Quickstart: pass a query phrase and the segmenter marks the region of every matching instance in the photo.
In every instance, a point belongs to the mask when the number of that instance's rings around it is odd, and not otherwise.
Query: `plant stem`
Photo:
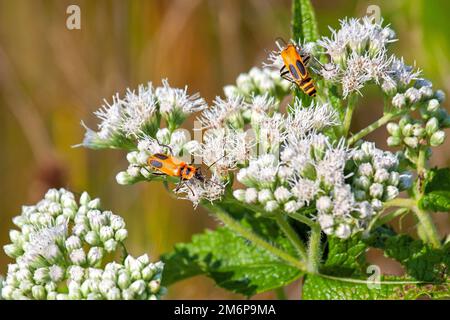
[[[426,152],[425,148],[421,147],[419,148],[419,152],[417,160],[417,171],[419,178],[419,179],[423,178],[423,174],[426,169]]]
[[[435,225],[430,215],[427,211],[421,210],[418,206],[414,206],[413,210],[419,221],[419,225],[424,234],[426,238],[421,240],[425,242],[429,242],[432,246],[436,248],[440,248],[441,244],[437,230]]]
[[[407,208],[412,210],[416,203],[413,199],[407,198],[396,198],[385,202],[384,207],[384,208],[395,207],[402,207]]]
[[[316,227],[318,225],[314,221],[308,218],[302,214],[297,212],[293,212],[295,213],[287,213],[288,216],[298,221],[307,225],[312,228]]]
[[[282,250],[274,246],[266,241],[249,229],[243,226],[222,209],[211,205],[208,206],[208,208],[214,212],[214,216],[226,225],[232,230],[253,243],[258,246],[265,249],[274,255],[285,261],[289,264],[303,271],[307,270],[304,263]]]
[[[430,215],[427,211],[421,210],[418,205],[417,200],[414,199],[396,198],[385,203],[385,208],[392,207],[402,207],[407,208],[413,211],[419,221],[419,226],[421,229],[423,235],[422,240],[429,243],[438,249],[441,245],[438,232],[432,219]]]
[[[307,261],[307,257],[305,247],[303,243],[295,231],[291,226],[285,219],[283,215],[280,213],[275,214],[275,219],[280,228],[285,234],[294,246],[299,254],[301,260],[306,261]]]
[[[356,94],[353,94],[349,96],[345,115],[343,123],[343,135],[345,138],[348,134],[350,129],[353,113],[356,107],[357,98],[358,98]]]
[[[422,197],[424,192],[423,187],[423,181],[425,177],[426,169],[426,148],[422,146],[419,149],[416,166],[418,177],[417,176],[415,197],[417,205],[412,209],[419,221],[418,232],[424,242],[429,242],[433,246],[437,248],[441,246],[439,235],[435,225],[429,212],[420,209],[418,202]]]
[[[390,121],[396,118],[402,114],[403,112],[401,113],[390,113],[386,114],[382,117],[368,126],[357,133],[348,139],[348,145],[352,145],[353,144],[359,140],[377,129],[386,124]]]
[[[308,272],[315,273],[317,273],[320,264],[321,254],[321,231],[320,227],[316,226],[311,229],[310,239],[309,237],[308,254],[308,259],[307,268]]]
[[[403,215],[407,213],[410,209],[408,208],[400,208],[383,216],[375,219],[371,222],[368,228],[369,231],[380,226],[389,222],[395,218]]]

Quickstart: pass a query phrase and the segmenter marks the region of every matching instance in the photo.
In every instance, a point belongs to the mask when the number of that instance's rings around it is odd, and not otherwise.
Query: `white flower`
[[[250,160],[247,168],[239,170],[245,174],[238,174],[238,180],[247,185],[248,186],[257,186],[261,188],[271,188],[275,182],[277,177],[277,173],[278,163],[277,158],[272,154],[263,154],[257,158]]]
[[[318,181],[311,180],[302,178],[297,178],[292,181],[291,184],[292,189],[291,190],[292,194],[301,202],[307,203],[307,204],[315,198],[320,191],[320,187]]]
[[[282,186],[281,186],[277,188],[274,193],[275,198],[277,201],[282,203],[288,201],[292,194],[286,187]]]
[[[86,255],[83,249],[81,247],[80,249],[76,249],[71,252],[70,255],[70,260],[76,265],[81,265],[85,263],[86,261]]]
[[[247,107],[252,113],[266,114],[270,114],[276,110],[278,106],[278,103],[275,98],[270,95],[266,93],[262,95],[257,95],[253,97],[251,103],[248,104]]]
[[[259,150],[258,148],[259,153],[270,153],[277,154],[279,150],[280,145],[283,138],[283,134],[282,129],[284,125],[285,121],[284,117],[278,113],[274,113],[271,117],[264,113],[259,114],[257,122],[253,124],[253,128],[256,129],[258,138]]]
[[[157,107],[157,100],[153,89],[152,82],[147,85],[149,86],[139,85],[137,92],[128,89],[125,98],[123,102],[125,106],[123,111],[124,113],[122,123],[122,131],[128,136],[137,136],[145,129],[144,126],[149,124],[153,121]]]
[[[101,120],[101,121],[97,128],[99,128],[98,135],[102,140],[107,140],[113,137],[113,135],[118,134],[122,127],[123,120],[124,108],[123,101],[119,97],[118,92],[113,98],[111,105],[105,99],[104,102],[105,104],[98,110],[93,113]]]
[[[322,196],[317,200],[316,204],[317,210],[320,212],[327,212],[332,209],[332,202],[329,196]]]
[[[258,194],[258,201],[263,204],[269,201],[269,200],[273,200],[273,193],[268,189],[262,189]]]
[[[285,203],[284,208],[284,210],[288,213],[293,213],[297,211],[304,206],[304,203],[302,202],[298,202],[294,200],[292,200]]]
[[[389,68],[390,77],[396,81],[401,87],[405,87],[409,85],[412,81],[418,79],[421,73],[421,70],[416,70],[411,66],[405,65],[403,58],[397,59],[399,58],[394,57]]]
[[[240,201],[244,201],[245,197],[246,190],[244,189],[238,189],[233,191],[233,195],[236,199]]]
[[[258,191],[254,188],[247,188],[245,194],[245,202],[248,203],[255,203],[257,201],[258,195]]]
[[[182,113],[182,115],[186,115],[203,110],[207,107],[205,101],[200,97],[198,93],[194,94],[190,96],[187,93],[187,85],[184,89],[172,88],[170,86],[167,79],[163,79],[162,82],[163,86],[157,88],[155,92],[158,99],[160,111],[163,115],[168,115],[174,113]]]
[[[267,212],[272,212],[276,210],[279,206],[278,202],[274,200],[269,200],[271,201],[267,201],[264,207],[264,210]]]
[[[252,145],[251,141],[248,141],[247,133],[234,130],[227,128],[219,128],[215,129],[211,129],[205,132],[204,141],[200,149],[196,155],[201,156],[203,161],[206,165],[211,166],[211,170],[220,175],[224,174],[229,170],[235,168],[238,163],[245,162],[248,158]]]
[[[408,88],[405,93],[405,97],[408,99],[409,103],[413,104],[419,102],[422,96],[420,91],[417,89],[413,87],[409,88]]]
[[[64,272],[65,270],[61,267],[57,265],[53,265],[49,267],[49,271],[48,273],[50,280],[54,282],[58,282],[62,280],[64,276]]]
[[[386,47],[386,45],[394,41],[395,41],[393,31],[388,27],[382,27],[382,20],[377,22],[368,17],[365,17],[361,19],[344,19],[340,21],[341,27],[338,31],[331,29],[332,34],[332,38],[323,38],[317,43],[324,48],[327,54],[331,56],[333,62],[337,63],[341,63],[345,57],[346,51],[349,50],[353,52],[362,53],[368,48],[370,53],[375,54]]]
[[[319,214],[318,219],[317,219],[319,223],[322,230],[327,234],[332,234],[334,225],[334,220],[332,215],[324,214]]]
[[[192,202],[195,208],[197,207],[201,200],[205,200],[211,202],[221,199],[225,189],[225,185],[218,176],[214,175],[209,179],[206,179],[203,181],[193,178],[183,183],[183,184],[179,189],[174,191],[178,194],[183,194],[185,195],[178,198],[182,199],[186,199]]]
[[[344,169],[346,161],[351,157],[351,152],[345,145],[343,139],[335,147],[328,146],[328,147],[323,158],[315,164],[316,171],[317,173],[317,177],[323,181],[327,186],[331,186],[344,183]]]
[[[46,259],[51,262],[55,261],[61,253],[58,247],[57,243],[64,241],[67,234],[67,225],[66,224],[62,225],[58,225],[54,227],[43,228],[36,231],[30,234],[29,238],[30,238],[29,242],[24,246],[24,250],[23,261],[26,264],[35,264],[42,256]]]
[[[335,235],[340,238],[344,239],[348,238],[351,234],[351,229],[348,225],[344,224],[340,224],[337,228],[335,232]]]
[[[216,98],[212,107],[203,111],[201,115],[198,119],[201,123],[203,128],[209,129],[212,128],[221,128],[230,125],[235,128],[240,128],[244,126],[244,121],[242,117],[242,113],[245,106],[242,97],[236,96],[238,97],[228,97],[227,99],[223,99],[219,97]]]
[[[303,106],[300,99],[296,98],[294,104],[291,108],[286,124],[286,135],[303,136],[313,130],[317,132],[322,130],[327,127],[338,125],[338,116],[336,111],[328,104],[321,104],[312,102],[309,106]]]
[[[381,198],[383,193],[383,185],[379,183],[375,183],[371,185],[369,189],[370,195],[374,198]]]

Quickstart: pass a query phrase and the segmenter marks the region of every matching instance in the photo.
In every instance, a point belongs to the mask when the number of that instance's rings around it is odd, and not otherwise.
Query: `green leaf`
[[[420,208],[425,210],[440,211],[450,212],[450,168],[442,168],[440,169],[433,169],[427,172],[427,178],[424,184],[424,196],[420,199],[419,204]]]
[[[392,258],[400,262],[404,267],[408,275],[418,280],[426,282],[441,283],[448,279],[450,264],[450,244],[445,245],[442,249],[437,249],[432,247],[428,244],[424,243],[420,240],[415,240],[407,235],[402,235],[390,236],[385,234],[378,236],[376,242],[369,238],[369,243],[374,247],[382,249],[387,257]]]
[[[350,276],[356,276],[364,273],[365,261],[365,252],[368,246],[357,236],[353,236],[351,239],[344,240],[334,237],[328,237],[328,253],[327,258],[321,271],[329,275]]]
[[[177,244],[174,251],[161,257],[165,264],[163,278],[163,285],[168,285],[192,276],[204,274],[213,279],[222,288],[249,296],[286,285],[300,277],[301,273],[298,269],[294,268],[265,250],[255,246],[226,228],[220,228],[214,231],[207,231],[202,234],[195,235],[190,243]],[[285,238],[279,237],[276,240],[278,246],[294,254],[294,249]]]
[[[298,44],[302,41],[310,42],[315,41],[319,38],[317,22],[315,16],[314,9],[310,1],[311,0],[293,0],[292,5],[292,19],[291,23],[292,29],[292,37]],[[302,100],[302,106],[309,106],[313,99],[307,95],[295,85],[295,96]]]
[[[318,29],[317,23],[313,7],[310,0],[293,0],[292,5],[292,35],[294,40],[297,41],[301,40],[309,42],[315,41],[319,38]]]
[[[441,298],[450,296],[450,290],[448,284],[436,285],[426,285],[422,286],[412,283],[400,283],[403,282],[411,282],[406,279],[390,277],[380,277],[381,283],[377,284],[371,281],[369,286],[364,280],[360,281],[354,279],[336,278],[331,279],[318,275],[307,275],[303,287],[303,299],[308,300],[362,300],[393,299],[416,299],[422,296],[427,296],[433,298]]]
[[[450,212],[450,191],[434,191],[424,195],[419,202],[419,207],[425,210],[430,210],[436,212]]]

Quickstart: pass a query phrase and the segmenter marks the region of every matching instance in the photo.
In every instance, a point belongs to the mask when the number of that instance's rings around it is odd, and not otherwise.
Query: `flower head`
[[[7,274],[1,294],[4,299],[121,299],[129,298],[136,299],[157,299],[163,291],[159,284],[163,265],[159,262],[152,264],[146,255],[135,259],[128,255],[124,265],[114,262],[104,263],[105,252],[113,254],[123,243],[127,235],[123,219],[109,211],[101,211],[99,199],[91,199],[87,193],[83,193],[77,203],[73,194],[63,189],[50,189],[42,200],[35,205],[24,207],[21,214],[13,220],[20,230],[15,230],[10,233],[12,243],[5,246],[5,252],[16,261],[9,265]],[[134,270],[127,261],[141,261]],[[144,283],[144,288],[137,290],[136,280]],[[129,278],[129,282],[120,282],[120,276]]]

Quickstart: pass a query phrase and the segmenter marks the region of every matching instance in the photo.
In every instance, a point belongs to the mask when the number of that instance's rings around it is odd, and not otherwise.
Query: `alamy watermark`
[[[81,10],[79,6],[77,5],[69,5],[66,10],[66,14],[68,15],[66,21],[66,28],[69,30],[80,30],[81,28]]]

